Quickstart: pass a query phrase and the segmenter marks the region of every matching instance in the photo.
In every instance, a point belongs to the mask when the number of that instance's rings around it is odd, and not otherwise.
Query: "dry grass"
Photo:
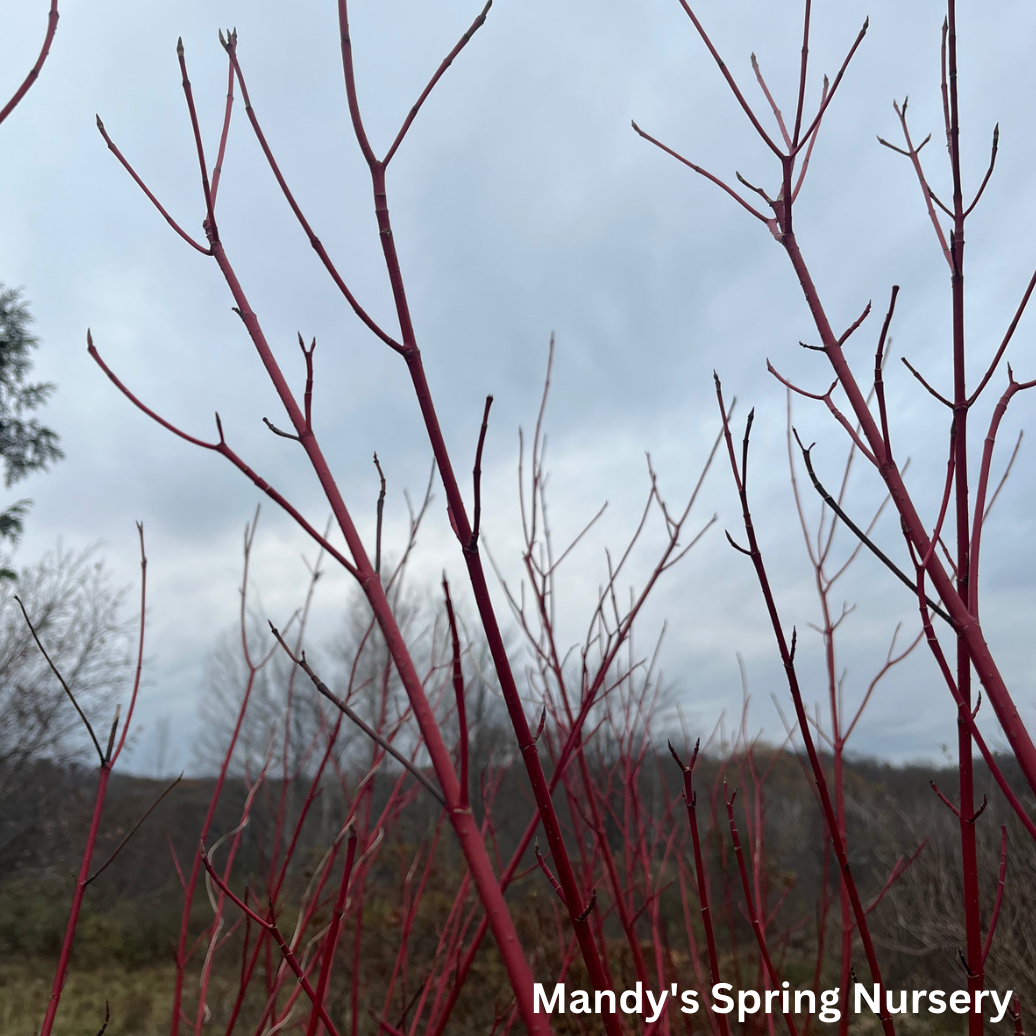
[[[113,963],[99,969],[72,969],[68,977],[54,1029],[54,1036],[92,1036],[99,1031],[104,1021],[106,1000],[112,1014],[104,1036],[164,1036],[168,1032],[175,968],[170,964],[127,968]],[[5,1036],[35,1036],[39,1028],[53,976],[54,961],[40,960],[16,961],[7,960],[0,963],[0,1032]],[[214,1020],[227,1017],[237,990],[236,975],[213,975],[207,1004]],[[258,997],[250,997],[242,1018],[255,1026],[260,1006]]]

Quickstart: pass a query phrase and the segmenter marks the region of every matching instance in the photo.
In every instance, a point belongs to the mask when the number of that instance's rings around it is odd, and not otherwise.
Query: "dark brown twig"
[[[386,494],[386,479],[376,452],[373,455],[373,462],[377,470],[379,478],[379,493],[376,506],[376,528],[375,561],[374,571],[380,575],[381,563],[384,506]]]
[[[801,451],[806,468],[815,489],[824,501],[853,534],[905,585],[917,595],[917,585],[878,547],[872,541],[863,530],[852,521],[838,503],[820,482],[811,463],[811,453],[812,445],[808,447],[804,446],[797,432],[793,429],[795,437]],[[926,596],[925,600],[930,608],[948,623],[953,624],[950,616],[941,607]]]
[[[476,451],[473,472],[473,498],[472,531],[469,550],[477,547],[480,526],[481,510],[481,483],[483,450],[488,428],[488,419],[494,396],[487,395]]]
[[[161,793],[132,827],[106,861],[86,880],[86,884],[90,884],[104,872],[116,858],[141,826],[166,797],[182,780],[184,775],[182,773],[165,789]]]
[[[109,1024],[111,1016],[110,1003],[106,998],[105,1003],[105,1015],[103,1023],[96,1036],[103,1036]]]
[[[883,377],[883,371],[886,355],[886,344],[888,340],[888,333],[895,309],[896,301],[900,290],[898,285],[893,285],[888,306],[876,348],[875,354],[874,385],[875,395],[877,399],[886,461],[892,463],[892,449],[889,431]]]
[[[992,140],[990,161],[986,172],[973,200],[964,212],[965,219],[974,210],[982,196],[991,177],[994,170],[998,149],[999,127],[999,123],[997,123],[994,128]]]
[[[320,693],[399,763],[446,809],[446,802],[440,791],[419,769],[344,701],[339,698],[322,682],[309,665],[303,654],[296,656],[288,646],[278,630],[271,622],[270,627],[272,633],[289,658],[305,672]]]
[[[461,648],[457,623],[447,578],[444,573],[442,583],[451,638],[452,660],[452,679],[458,718],[458,738],[460,758],[459,776],[460,784],[461,806],[466,809],[469,805],[469,737],[461,656]]]
[[[108,761],[107,756],[102,750],[91,724],[76,699],[68,684],[46,650],[29,616],[24,604],[18,595],[14,595],[14,600],[18,603],[26,623],[37,646],[51,670],[58,680],[64,692],[71,702],[85,727],[96,750],[102,767],[106,765]]]

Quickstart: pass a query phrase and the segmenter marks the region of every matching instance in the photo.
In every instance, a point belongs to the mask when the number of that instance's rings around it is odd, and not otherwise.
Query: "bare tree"
[[[77,553],[59,546],[34,565],[24,569],[16,585],[0,586],[0,755],[4,769],[15,767],[25,760],[41,756],[61,758],[78,747],[74,735],[82,725],[65,700],[64,693],[36,645],[19,606],[19,600],[80,705],[89,713],[109,701],[123,682],[128,668],[127,629],[119,614],[123,591],[113,585],[111,575],[92,547]]]
[[[116,586],[94,547],[78,552],[58,547],[34,565],[23,568],[17,582],[0,581],[0,848],[0,860],[9,858],[25,834],[38,824],[41,802],[45,807],[51,793],[61,796],[68,790],[55,784],[55,767],[62,769],[80,758],[87,743],[81,721],[40,650],[25,619],[26,614],[85,715],[106,726],[110,722],[109,707],[117,691],[124,690],[130,666],[128,628],[119,615],[124,592]],[[23,791],[34,782],[44,790],[31,809],[25,804]]]

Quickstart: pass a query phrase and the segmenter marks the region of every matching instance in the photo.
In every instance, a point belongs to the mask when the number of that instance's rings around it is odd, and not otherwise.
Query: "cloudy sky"
[[[428,375],[459,470],[469,471],[485,394],[496,396],[485,459],[483,532],[508,579],[520,577],[517,471],[518,427],[533,425],[552,331],[558,344],[548,419],[551,508],[557,542],[566,542],[607,499],[605,519],[572,556],[558,591],[563,636],[578,638],[605,570],[604,549],[629,537],[647,489],[646,450],[672,504],[691,488],[718,427],[712,369],[743,410],[754,405],[753,510],[786,623],[802,630],[802,667],[811,701],[822,700],[818,606],[788,479],[784,389],[766,374],[765,358],[814,391],[830,383],[824,357],[797,348],[812,328],[787,259],[764,228],[714,188],[633,134],[629,120],[727,179],[736,171],[775,190],[777,174],[676,0],[497,0],[484,27],[440,83],[391,165],[389,204]],[[95,127],[95,112],[169,211],[197,235],[204,210],[174,48],[182,35],[210,156],[215,152],[226,89],[226,62],[216,30],[235,26],[253,103],[298,198],[357,296],[379,321],[393,321],[365,170],[348,125],[333,2],[300,0],[291,13],[267,0],[186,0],[160,5],[98,0],[65,5],[50,61],[28,98],[0,130],[0,282],[25,288],[42,342],[36,373],[59,384],[44,420],[61,433],[67,460],[12,491],[36,500],[17,562],[26,566],[60,541],[76,548],[97,543],[119,582],[136,581],[135,519],[144,521],[150,558],[148,676],[133,767],[153,773],[161,717],[173,734],[167,768],[189,764],[208,654],[236,614],[242,530],[260,496],[228,463],[176,439],[129,406],[87,357],[87,327],[108,364],[148,403],[186,431],[209,438],[217,409],[232,446],[318,525],[328,512],[293,443],[270,435],[260,419],[284,420],[214,263],[177,239],[106,149]],[[950,385],[948,277],[907,162],[877,145],[876,135],[899,140],[892,100],[909,95],[914,139],[934,133],[925,155],[933,182],[948,194],[938,89],[939,3],[814,4],[812,104],[868,14],[871,28],[826,123],[799,206],[798,236],[835,324],[849,325],[869,298],[882,308],[893,282],[902,286],[887,382],[899,456],[911,455],[909,484],[932,521],[945,470],[946,414],[898,363],[905,354],[939,386]],[[377,486],[370,455],[377,449],[389,480],[387,537],[398,543],[407,518],[403,490],[420,495],[431,460],[403,363],[361,327],[327,278],[277,191],[238,105],[218,203],[222,241],[291,379],[302,386],[295,332],[317,339],[317,430],[361,529],[371,534]],[[996,177],[969,227],[969,332],[975,370],[996,346],[1036,261],[1036,136],[1032,130],[1034,8],[1019,1],[960,15],[965,181],[981,180],[994,122],[1002,127]],[[751,568],[722,538],[739,521],[729,470],[717,464],[695,513],[720,522],[658,589],[639,636],[645,648],[668,621],[663,669],[693,728],[707,734],[723,714],[735,722],[741,706],[740,651],[753,701],[750,727],[776,737],[782,728],[769,696],[787,694]],[[467,0],[355,0],[352,18],[361,104],[375,149],[383,151],[431,73],[478,11]],[[1036,706],[1030,635],[1036,615],[1032,459],[1027,443],[985,539],[983,613],[989,639],[1025,716]],[[880,687],[853,739],[854,749],[894,759],[938,759],[955,734],[954,709],[921,651]],[[748,62],[753,49],[786,113],[793,110],[800,30],[798,4],[702,1],[699,12],[758,111],[765,111]],[[861,558],[835,591],[834,606],[856,605],[838,644],[847,703],[857,700],[884,657],[897,622],[917,627],[911,597],[869,558]],[[265,507],[253,566],[254,603],[282,621],[301,601],[311,547],[289,520]],[[45,24],[45,1],[0,6],[0,94],[9,95],[35,56]],[[465,577],[439,494],[421,533],[412,573],[416,584],[432,586],[444,567],[459,585]],[[818,404],[798,399],[794,419],[832,485],[844,461],[844,436]],[[347,583],[329,576],[318,592],[312,637],[326,644],[341,627]],[[850,510],[865,519],[882,498],[879,479],[859,464],[849,487]],[[1020,427],[1033,424],[1033,399],[1017,398],[1003,425],[999,472]],[[1011,347],[1018,377],[1036,377],[1030,318]],[[880,322],[875,315],[848,354],[865,380]],[[897,523],[884,520],[875,535],[902,563]],[[651,570],[646,548],[628,579],[638,589]]]

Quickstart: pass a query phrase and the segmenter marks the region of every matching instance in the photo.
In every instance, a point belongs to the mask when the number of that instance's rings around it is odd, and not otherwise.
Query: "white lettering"
[[[991,994],[999,1014],[989,1020],[993,1023],[998,1023],[1002,1021],[1007,1012],[1009,1004],[1013,994],[1013,990],[1009,990],[1004,994],[1002,1004],[997,993],[993,992]]]
[[[692,1014],[697,1013],[699,1006],[697,1002],[697,992],[690,990],[686,990],[681,993],[681,1001],[683,1005],[680,1012],[687,1014]]]
[[[554,1010],[565,1011],[565,984],[557,983],[554,988],[554,994],[548,1002],[542,983],[534,983],[534,1012],[539,1014],[541,1000],[543,1005],[543,1010],[547,1013],[553,1013]]]
[[[566,984],[558,982],[551,987],[538,982],[533,987],[534,1013],[615,1014],[618,1008],[627,1015],[642,1015],[647,1024],[653,1026],[661,1019],[671,998],[674,1004],[679,1000],[682,1014],[696,1014],[699,1009],[699,994],[693,989],[680,991],[677,984],[656,993],[640,981],[617,996],[615,991],[570,989],[566,999]],[[969,990],[883,990],[878,982],[868,986],[858,982],[853,987],[855,1013],[871,1012],[875,1014],[944,1014],[948,1009],[957,1014],[988,1015],[989,1024],[1000,1024],[1008,1015],[1015,991],[976,990],[973,995]],[[743,1024],[752,1016],[762,1013],[772,1015],[777,1009],[788,1015],[793,1002],[795,1014],[817,1015],[819,1022],[836,1022],[842,1019],[842,1006],[839,987],[818,991],[808,990],[772,989],[760,991],[747,989],[734,993],[731,983],[715,983],[711,990],[712,1002],[706,1006],[716,1015],[733,1014],[736,999],[738,1021]]]
[[[836,988],[821,992],[821,1009],[818,1017],[820,1021],[827,1022],[835,1022],[840,1020],[841,1016],[841,1012],[838,1006],[840,989]],[[797,997],[796,999],[796,1008],[798,1011]]]
[[[967,991],[959,990],[952,993],[950,1000],[950,1008],[956,1013],[960,1014],[969,1013],[970,1009],[970,995]]]
[[[728,1014],[733,1010],[734,1000],[726,994],[734,988],[728,983],[718,983],[713,986],[712,991],[715,1012],[722,1014]]]
[[[649,989],[647,996],[652,1013],[652,1015],[646,1019],[649,1024],[654,1022],[659,1018],[668,995],[668,991],[664,990],[659,994],[657,1001]]]
[[[635,990],[627,990],[622,993],[620,999],[620,1006],[623,1011],[628,1014],[643,1014],[643,982],[637,981]],[[634,1006],[627,1006],[627,998],[633,997]]]
[[[738,995],[738,1020],[743,1023],[746,1019],[747,1015],[758,1013],[762,1001],[759,993],[753,990],[741,990]],[[748,1007],[749,998],[753,999],[752,1007]]]
[[[893,992],[886,990],[885,997],[886,1009],[889,1014],[905,1014],[908,1010],[908,997],[906,991],[899,991],[898,1007],[895,1000]]]
[[[873,986],[873,990],[872,995],[868,995],[864,986],[860,983],[855,983],[855,1000],[854,1009],[856,1013],[861,1013],[863,1009],[862,1005],[862,1001],[866,1001],[869,1008],[873,1013],[878,1014],[880,1009],[880,986],[876,982]]]
[[[589,995],[586,990],[574,990],[569,999],[568,1011],[571,1013],[592,1013]]]

